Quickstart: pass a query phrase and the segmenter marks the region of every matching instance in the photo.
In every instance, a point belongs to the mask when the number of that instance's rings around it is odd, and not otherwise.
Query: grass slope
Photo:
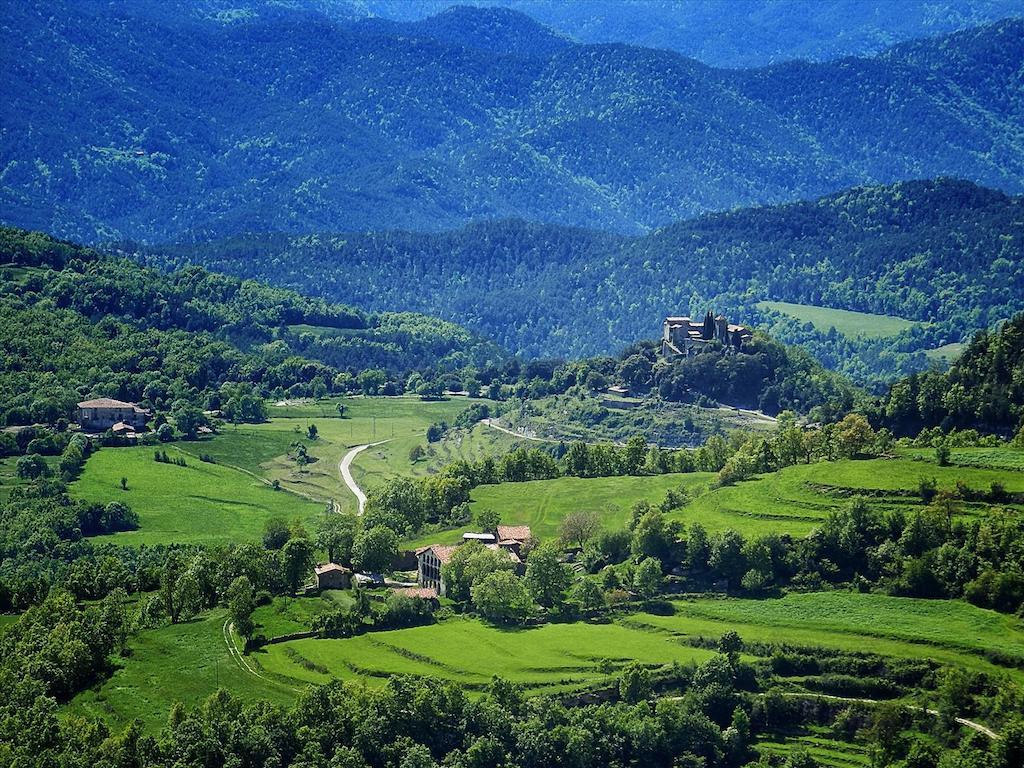
[[[898,317],[817,306],[777,301],[761,301],[756,304],[761,309],[780,312],[803,322],[812,324],[817,330],[825,332],[834,327],[838,333],[851,338],[882,338],[894,336],[918,323]]]
[[[352,465],[352,475],[364,490],[395,476],[422,476],[437,470],[442,464],[457,458],[478,458],[486,452],[501,453],[514,445],[516,439],[500,434],[491,435],[481,430],[454,432],[444,440],[431,446],[433,454],[413,464],[409,459],[409,451],[415,444],[427,448],[426,431],[434,422],[451,421],[473,401],[466,398],[454,398],[443,401],[423,401],[416,397],[353,397],[344,399],[345,417],[338,418],[337,400],[306,401],[270,407],[270,421],[263,424],[230,426],[221,434],[204,441],[201,449],[221,462],[235,464],[271,480],[278,480],[285,487],[324,501],[332,499],[354,512],[356,500],[340,479],[338,465],[349,449],[357,445],[387,441],[360,454]],[[294,441],[303,442],[314,461],[301,468],[286,455]],[[307,440],[307,430],[310,424],[317,426],[318,440]]]
[[[891,459],[849,460],[792,466],[773,473],[758,476],[734,485],[715,489],[695,498],[683,511],[683,519],[689,522],[699,522],[710,530],[734,528],[746,534],[789,533],[793,535],[805,535],[824,520],[828,513],[847,504],[850,496],[861,494],[871,497],[871,503],[877,507],[912,509],[920,506],[920,498],[916,496],[919,481],[923,478],[936,478],[939,490],[952,490],[959,479],[976,489],[987,490],[993,482],[1000,482],[1011,492],[1024,491],[1024,476],[1011,471],[982,467],[955,466],[941,467],[933,462],[899,458]],[[985,511],[984,505],[971,504],[962,506],[962,515],[978,514]]]
[[[645,500],[655,504],[661,501],[669,490],[681,486],[691,489],[708,484],[713,476],[706,473],[690,473],[637,477],[580,478],[568,477],[547,480],[480,486],[473,490],[470,505],[474,513],[482,509],[499,511],[503,524],[530,526],[534,535],[542,540],[557,538],[562,518],[571,511],[588,510],[600,513],[604,526],[609,529],[620,528],[626,524],[631,507],[638,501]],[[410,547],[433,543],[451,543],[460,540],[463,532],[474,528],[470,526],[456,530],[427,534],[410,543]]]
[[[185,458],[187,467],[153,461],[154,449],[149,447],[111,448],[100,450],[89,458],[81,475],[71,486],[71,494],[88,501],[104,503],[114,500],[125,502],[139,514],[140,529],[104,537],[129,545],[185,543],[221,544],[259,538],[266,520],[276,514],[288,519],[299,518],[311,525],[316,515],[323,510],[320,504],[285,491],[276,491],[260,480],[231,467],[203,462],[173,445],[160,447],[172,458]],[[119,484],[122,477],[128,478],[128,490],[122,491]]]
[[[163,723],[168,709],[176,700],[192,705],[222,686],[243,697],[289,703],[305,685],[321,683],[335,677],[376,684],[389,674],[406,673],[454,680],[474,691],[484,687],[494,675],[521,683],[534,693],[568,691],[608,681],[631,659],[650,665],[706,660],[712,652],[689,645],[693,638],[714,638],[732,629],[748,641],[873,653],[890,657],[925,659],[1024,680],[1024,670],[995,666],[984,654],[990,647],[1024,659],[1024,627],[1019,619],[955,601],[932,601],[845,592],[791,594],[767,600],[705,598],[674,601],[674,615],[630,614],[606,624],[549,624],[527,629],[501,629],[468,617],[456,617],[435,625],[365,634],[354,638],[333,640],[303,639],[266,646],[245,658],[254,671],[245,671],[229,652],[223,632],[226,613],[218,609],[190,623],[145,630],[130,641],[131,654],[107,681],[73,699],[70,713],[92,712],[120,725],[138,716],[152,728]],[[300,631],[314,614],[349,595],[333,592],[319,598],[279,599],[257,611],[256,619],[266,635]]]
[[[300,597],[278,596],[269,604],[257,607],[253,614],[253,619],[257,627],[257,632],[268,638],[300,632],[309,631],[313,618],[337,608],[347,608],[354,603],[353,593],[348,590],[326,590],[313,597]]]
[[[696,636],[716,637],[732,628],[746,640],[785,643],[801,646],[818,646],[907,658],[924,658],[986,672],[1006,673],[1024,681],[1024,670],[997,666],[986,658],[985,651],[995,648],[1024,660],[1024,626],[1018,618],[973,606],[961,601],[927,600],[845,592],[800,593],[776,599],[698,599],[674,602],[676,613],[670,616],[641,615],[625,620],[629,624],[665,631],[681,639]]]
[[[68,714],[89,714],[101,717],[118,727],[139,717],[151,731],[164,725],[171,706],[180,701],[191,708],[221,687],[250,700],[264,700],[283,705],[292,704],[297,693],[293,687],[258,677],[245,670],[230,652],[223,633],[226,611],[215,610],[191,622],[142,631],[130,641],[131,654],[105,682],[76,696],[66,710]]]
[[[373,681],[389,674],[400,673],[438,677],[456,681],[472,689],[484,687],[495,675],[523,684],[537,693],[574,689],[606,679],[623,664],[635,658],[653,664],[702,660],[711,655],[710,651],[688,647],[653,633],[616,624],[550,624],[528,629],[498,629],[474,619],[456,618],[436,625],[367,634],[355,638],[335,640],[298,640],[266,647],[255,655],[265,672],[318,684],[336,676]]]

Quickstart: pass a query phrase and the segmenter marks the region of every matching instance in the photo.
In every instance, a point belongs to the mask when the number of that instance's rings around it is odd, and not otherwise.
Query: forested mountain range
[[[588,0],[579,3],[560,0],[319,0],[317,7],[334,18],[349,19],[366,15],[400,21],[415,21],[460,6],[501,7],[519,11],[583,44],[615,42],[672,50],[713,66],[734,67],[758,66],[793,59],[824,60],[845,56],[874,54],[893,44],[911,39],[943,34],[1013,16],[1021,16],[1024,10],[1017,0],[900,0],[898,14],[889,0]]]
[[[262,396],[309,395],[337,391],[365,370],[379,371],[377,389],[389,378],[401,380],[412,370],[443,372],[504,362],[508,356],[492,344],[448,322],[413,314],[369,313],[262,284],[210,273],[195,266],[168,275],[37,233],[0,226],[0,422],[11,425],[46,422],[71,414],[77,401],[94,396],[114,397],[164,408],[181,399],[218,408],[239,388]]]
[[[147,2],[111,3],[88,1],[10,5],[0,31],[0,64],[7,86],[0,112],[0,209],[6,222],[90,242],[130,238],[152,242],[219,237],[250,231],[444,230],[472,221],[510,217],[633,233],[709,210],[814,197],[857,184],[952,174],[1013,193],[1024,191],[1024,105],[1018,97],[1024,60],[1024,20],[1006,20],[939,38],[896,45],[878,56],[740,70],[716,69],[673,52],[616,44],[586,45],[573,42],[508,9],[461,9],[419,22],[343,21],[298,4]]]
[[[964,339],[1024,309],[1024,199],[952,179],[852,189],[814,201],[735,211],[678,222],[646,236],[632,237],[514,220],[476,224],[453,232],[245,236],[212,243],[148,250],[128,245],[125,252],[166,268],[196,262],[227,273],[254,277],[373,309],[388,307],[435,313],[485,334],[509,349],[528,355],[584,355],[612,352],[638,339],[656,337],[665,313],[702,315],[709,307],[750,325],[770,325],[778,337],[803,344],[825,363],[864,382],[927,368],[922,350]],[[923,323],[892,339],[857,342],[763,313],[754,305],[763,298],[900,316]]]

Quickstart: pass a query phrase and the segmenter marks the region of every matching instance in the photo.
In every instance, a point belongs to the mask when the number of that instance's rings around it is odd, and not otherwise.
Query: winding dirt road
[[[351,464],[358,454],[372,447],[378,446],[390,441],[388,440],[383,440],[377,442],[355,446],[346,453],[339,464],[339,472],[344,483],[355,496],[358,503],[358,514],[362,515],[364,511],[367,498],[365,494],[355,481],[351,473]]]

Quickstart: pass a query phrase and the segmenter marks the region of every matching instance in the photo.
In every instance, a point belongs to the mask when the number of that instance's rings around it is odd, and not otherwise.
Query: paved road
[[[355,496],[358,503],[358,514],[362,515],[364,511],[367,498],[365,494],[355,481],[351,473],[351,465],[356,456],[369,448],[380,445],[390,441],[386,440],[376,442],[357,446],[349,450],[344,456],[339,464],[339,472],[344,483]]]

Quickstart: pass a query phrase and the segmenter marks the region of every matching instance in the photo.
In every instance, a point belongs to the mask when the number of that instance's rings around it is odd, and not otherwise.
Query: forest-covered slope
[[[166,268],[195,261],[229,273],[255,277],[370,308],[392,307],[434,313],[476,329],[511,349],[529,354],[585,355],[613,351],[637,339],[655,337],[664,314],[688,312],[700,317],[710,305],[740,322],[769,325],[780,338],[801,343],[827,364],[866,382],[877,376],[892,378],[927,366],[922,350],[963,339],[1024,309],[1024,200],[953,179],[853,189],[814,201],[716,214],[674,224],[645,237],[631,238],[563,227],[511,221],[477,224],[453,232],[436,234],[396,233],[242,237],[206,244],[135,253]],[[891,339],[857,341],[803,327],[796,321],[768,315],[754,305],[764,298],[904,317],[921,323]]]
[[[46,423],[71,414],[76,402],[87,396],[104,396],[168,407],[179,398],[216,408],[239,386],[263,396],[322,394],[345,387],[337,373],[354,375],[369,369],[381,370],[379,387],[388,375],[400,378],[415,369],[445,371],[503,361],[506,357],[497,347],[448,322],[413,314],[373,314],[250,281],[209,273],[195,266],[169,275],[37,233],[0,227],[0,400],[0,421],[6,424]]]
[[[1018,0],[899,0],[899,12],[893,12],[892,0],[648,0],[588,0],[579,3],[562,0],[320,0],[318,8],[339,19],[358,18],[366,14],[412,22],[434,14],[466,12],[465,6],[486,8],[501,7],[519,11],[582,43],[620,42],[647,47],[669,49],[711,65],[725,67],[759,66],[792,59],[826,60],[851,55],[871,55],[897,42],[944,34],[1024,13]]]
[[[245,231],[444,230],[475,220],[509,217],[635,233],[701,212],[818,196],[853,185],[951,174],[1011,192],[1024,191],[1024,105],[1014,96],[1024,61],[1024,21],[1008,20],[942,38],[899,45],[876,57],[741,70],[716,69],[673,52],[615,44],[573,45],[523,15],[504,10],[462,12],[408,24],[381,21],[342,21],[292,5],[243,3],[234,11],[176,1],[123,3],[65,2],[12,4],[0,29],[0,69],[8,86],[0,111],[0,209],[6,222],[90,242],[128,238],[160,241],[230,235]]]

